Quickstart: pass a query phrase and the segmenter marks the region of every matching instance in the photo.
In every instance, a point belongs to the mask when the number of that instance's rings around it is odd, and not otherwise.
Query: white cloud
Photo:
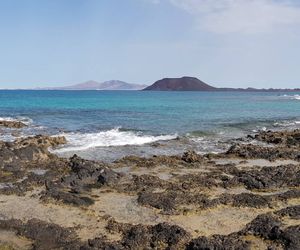
[[[192,14],[196,19],[198,27],[205,30],[216,33],[260,33],[273,31],[282,28],[283,26],[300,25],[300,6],[295,4],[292,0],[168,0],[175,6],[184,10]]]

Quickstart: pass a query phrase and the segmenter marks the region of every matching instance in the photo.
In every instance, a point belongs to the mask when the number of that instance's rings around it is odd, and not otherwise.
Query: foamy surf
[[[296,100],[300,100],[300,95],[299,94],[291,95],[285,95],[287,94],[283,95],[284,98]]]
[[[18,117],[0,117],[0,121],[16,121],[21,122],[27,125],[29,125],[34,121],[28,117],[20,116],[16,116]]]
[[[145,135],[130,131],[121,131],[120,128],[116,128],[107,131],[103,131],[95,133],[64,133],[59,136],[65,136],[68,143],[62,147],[57,149],[53,150],[53,152],[58,153],[63,153],[73,151],[79,151],[86,150],[91,148],[100,147],[118,146],[133,145],[141,145],[151,143],[158,141],[163,141],[175,139],[177,138],[177,134],[171,135],[161,135],[157,136]]]

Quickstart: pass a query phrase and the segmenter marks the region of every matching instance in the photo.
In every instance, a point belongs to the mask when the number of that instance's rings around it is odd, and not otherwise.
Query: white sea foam
[[[300,100],[300,95],[295,95],[294,94],[293,99]]]
[[[300,121],[296,121],[286,120],[287,121],[283,121],[274,123],[274,126],[279,127],[298,127],[300,125]]]
[[[65,136],[68,143],[62,147],[54,150],[52,152],[61,153],[73,151],[79,151],[97,147],[121,146],[130,145],[141,145],[158,141],[171,140],[177,138],[177,134],[171,135],[161,135],[157,136],[145,135],[130,131],[121,131],[119,127],[111,130],[98,132],[99,133],[64,133],[59,136]]]
[[[286,95],[281,96],[288,99],[299,100],[300,100],[300,95],[298,94],[292,95],[288,95],[284,94]]]
[[[15,117],[0,117],[0,121],[18,121],[22,122],[27,125],[31,124],[34,121],[31,118],[22,116],[19,116]]]

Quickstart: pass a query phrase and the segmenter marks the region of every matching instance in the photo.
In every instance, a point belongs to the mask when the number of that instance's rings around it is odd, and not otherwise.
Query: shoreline
[[[300,247],[300,129],[291,131],[263,131],[247,138],[262,143],[258,146],[246,140],[237,141],[224,153],[211,153],[200,155],[190,150],[181,155],[169,156],[160,155],[149,157],[128,156],[110,163],[83,159],[75,155],[69,158],[61,158],[49,151],[49,147],[56,147],[67,142],[64,137],[37,136],[17,139],[13,142],[0,142],[0,249],[164,249],[267,249],[296,249]]]

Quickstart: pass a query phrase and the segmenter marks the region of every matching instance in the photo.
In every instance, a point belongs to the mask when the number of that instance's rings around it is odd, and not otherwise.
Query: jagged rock
[[[189,163],[199,162],[199,161],[203,160],[203,157],[199,155],[196,152],[192,151],[188,151],[183,154],[181,159],[186,162]]]
[[[298,129],[291,131],[263,131],[256,135],[255,138],[257,140],[262,141],[267,143],[276,144],[281,144],[285,146],[292,147],[299,147],[300,145],[300,130]]]
[[[27,126],[27,125],[19,121],[10,121],[0,120],[0,126],[8,128],[12,128],[19,129]]]
[[[280,234],[279,238],[284,245],[285,247],[285,249],[290,250],[300,249],[300,225],[295,225],[297,226],[291,226],[287,228]]]
[[[2,229],[15,231],[20,235],[29,239],[33,240],[33,249],[41,249],[39,250],[48,249],[79,249],[79,243],[73,230],[67,228],[63,228],[55,224],[49,223],[36,219],[32,219],[25,223],[20,220],[10,219],[12,220],[0,220],[0,228]]]
[[[11,165],[20,166],[25,163],[33,162],[34,161],[38,161],[42,162],[47,160],[50,158],[58,158],[49,152],[48,148],[52,146],[56,146],[62,144],[66,142],[66,139],[63,137],[52,137],[39,135],[34,137],[22,138],[18,139],[13,142],[0,142],[0,166],[4,167],[7,165]]]
[[[269,214],[264,214],[257,216],[254,220],[249,223],[244,230],[245,233],[251,234],[262,237],[266,239],[271,239],[269,240],[275,239],[277,238],[280,230],[280,227],[282,224],[278,219]]]
[[[300,167],[295,165],[284,165],[286,166],[268,167],[264,167],[260,170],[244,171],[239,171],[234,173],[236,176],[236,181],[242,183],[249,189],[268,189],[277,187],[290,186],[300,186]]]
[[[297,206],[291,206],[280,210],[275,212],[276,215],[281,216],[288,216],[294,219],[300,219],[300,205],[295,205]]]
[[[240,193],[242,194],[230,195],[227,194],[220,197],[220,203],[225,204],[231,204],[232,206],[239,207],[252,207],[259,208],[268,206],[270,204],[270,200],[268,197],[264,197],[262,196],[249,193]]]
[[[236,144],[232,146],[231,146],[227,152],[226,151],[226,155],[238,156],[239,157],[249,159],[266,159],[272,161],[276,159],[287,159],[300,160],[300,154],[299,150],[291,148],[288,148],[284,146],[278,147],[262,147],[257,145],[249,144]]]
[[[117,183],[121,176],[121,175],[108,168],[103,164],[92,161],[85,160],[81,158],[76,155],[70,158],[69,165],[70,163],[71,172],[67,175],[63,177],[60,181],[54,182],[46,182],[46,191],[43,196],[43,199],[50,197],[64,202],[68,204],[71,204],[79,206],[86,206],[90,205],[94,203],[92,199],[84,195],[81,195],[82,191],[88,190],[93,187],[100,187],[104,185],[113,185]]]
[[[180,227],[176,225],[171,225],[167,223],[160,223],[154,226],[136,225],[127,225],[122,227],[123,237],[120,243],[124,246],[125,249],[183,249],[192,236]]]
[[[211,237],[205,237],[203,236],[192,240],[188,245],[186,249],[189,250],[208,250],[212,249],[217,250],[244,250],[251,249],[251,244],[240,239],[235,236],[232,236],[214,235]]]

